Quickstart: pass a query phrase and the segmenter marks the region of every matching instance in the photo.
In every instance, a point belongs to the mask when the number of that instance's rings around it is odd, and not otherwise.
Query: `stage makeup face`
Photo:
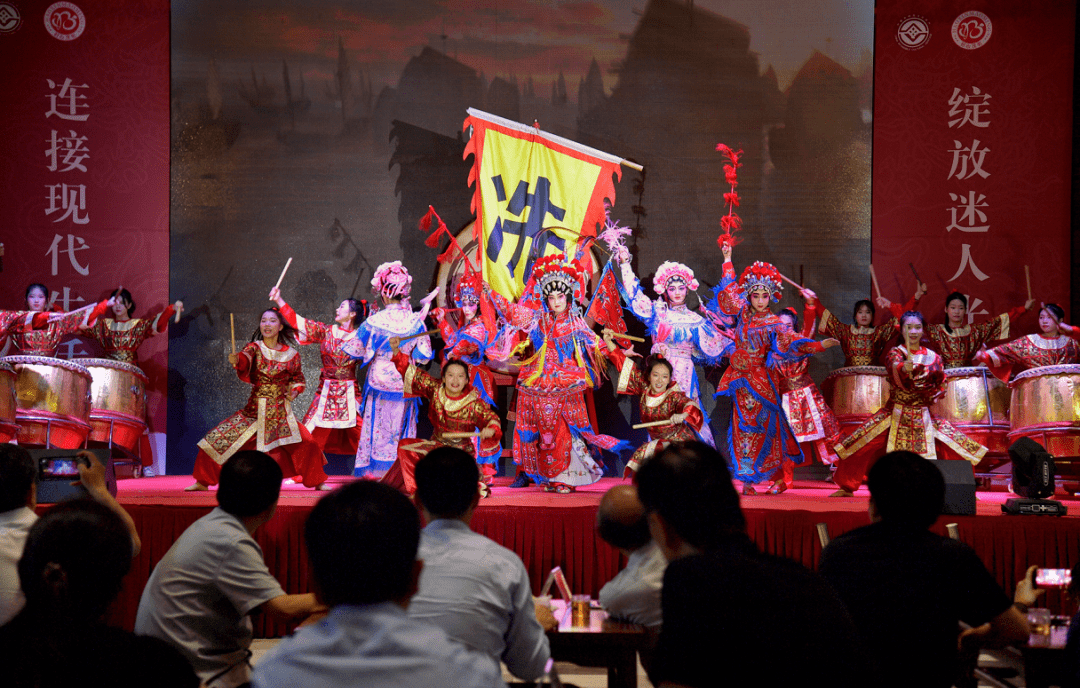
[[[465,322],[471,321],[476,315],[478,308],[478,304],[470,301],[466,301],[461,306]]]
[[[904,320],[902,327],[902,334],[906,345],[909,350],[913,350],[918,349],[923,335],[923,324],[918,318],[909,318]]]
[[[547,297],[547,306],[554,315],[558,315],[567,309],[567,297],[564,293],[557,291],[551,291]]]
[[[687,287],[684,281],[674,279],[668,280],[666,292],[669,305],[673,306],[677,306],[681,305],[685,302],[687,293]]]
[[[768,308],[770,300],[770,293],[764,289],[756,289],[750,293],[749,299],[753,312],[760,313],[766,311]]]
[[[857,326],[868,327],[872,326],[873,320],[873,314],[871,310],[868,306],[864,305],[857,310],[855,318]]]

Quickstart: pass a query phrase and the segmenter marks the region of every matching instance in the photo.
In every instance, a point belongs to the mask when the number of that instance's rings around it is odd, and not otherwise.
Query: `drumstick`
[[[873,285],[878,297],[882,297],[882,293],[872,264],[870,264],[869,269],[872,280]]]
[[[666,419],[668,420],[663,420],[636,424],[632,426],[632,429],[643,429],[653,427],[665,426],[674,424],[671,419]]]
[[[235,324],[234,317],[233,313],[230,313],[231,338],[232,346],[232,353],[235,354],[236,352],[235,329]]]
[[[1030,281],[1030,270],[1028,265],[1024,265],[1026,282],[1027,292],[1027,299],[1028,301],[1032,300],[1032,295]]]
[[[174,319],[173,323],[179,323],[180,319],[181,313],[178,309],[175,313]],[[176,300],[181,302],[184,300],[182,297],[181,299]],[[175,301],[174,304],[175,306]]]
[[[292,257],[289,257],[286,264],[283,269],[275,286],[275,290],[276,289],[280,288],[280,284],[281,284],[286,273],[290,266],[292,261]]]
[[[789,278],[785,276],[781,273],[777,273],[781,278],[781,279],[794,287],[801,290],[804,288],[799,284]]]
[[[450,432],[442,433],[440,437],[447,439],[462,439],[466,438],[479,437],[481,433],[478,431],[473,432]]]
[[[631,341],[644,343],[646,340],[643,338],[637,337],[622,333],[619,333],[608,328],[605,328],[604,332],[609,333],[613,337]]]
[[[438,332],[440,331],[436,328],[422,332],[404,337],[399,337],[399,344],[409,340],[425,336],[427,336],[440,333]]]
[[[909,266],[917,282],[917,284],[921,284],[922,283],[916,270],[913,264],[914,263],[909,262]]]

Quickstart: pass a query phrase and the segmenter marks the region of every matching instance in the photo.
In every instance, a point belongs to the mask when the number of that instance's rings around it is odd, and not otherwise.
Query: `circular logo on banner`
[[[81,9],[71,2],[56,2],[49,6],[44,15],[44,21],[47,31],[55,38],[62,41],[70,41],[79,37],[86,28],[86,19]]]
[[[21,16],[16,6],[7,2],[0,2],[0,33],[9,33],[13,32],[19,28],[21,24]]]
[[[926,19],[919,16],[913,15],[902,19],[897,28],[896,39],[899,45],[906,50],[916,50],[926,45],[931,36],[928,23]]]
[[[957,17],[952,26],[952,36],[954,41],[959,47],[970,50],[976,49],[984,45],[990,38],[992,31],[992,25],[988,16],[978,11],[968,11]]]

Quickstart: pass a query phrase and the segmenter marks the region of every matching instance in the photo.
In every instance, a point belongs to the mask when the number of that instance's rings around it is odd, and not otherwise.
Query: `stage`
[[[570,495],[545,494],[535,487],[509,489],[510,478],[496,478],[492,496],[480,502],[471,527],[516,552],[525,562],[536,593],[553,566],[562,566],[573,592],[595,594],[625,564],[620,554],[595,537],[595,514],[602,493],[621,481],[610,477]],[[962,540],[972,546],[1010,594],[1029,564],[1068,568],[1080,560],[1080,501],[1065,501],[1070,517],[1005,516],[999,508],[1010,495],[1005,492],[979,491],[976,516],[943,516],[934,528],[944,535],[946,523],[958,523]],[[750,536],[763,550],[792,558],[811,568],[816,567],[820,549],[815,525],[827,523],[831,537],[868,523],[866,487],[851,498],[828,499],[835,486],[826,482],[797,481],[794,488],[779,496],[759,495],[741,497]],[[143,545],[109,618],[128,629],[133,625],[139,597],[154,565],[187,526],[216,506],[215,492],[183,492],[192,482],[191,476],[171,476],[118,481],[118,499],[135,519]],[[274,518],[256,535],[268,567],[290,594],[311,591],[303,542],[303,525],[307,514],[322,493],[298,486],[285,486]],[[287,626],[259,618],[255,620],[255,637],[274,637],[287,633]],[[333,476],[330,484],[341,484],[353,479]]]

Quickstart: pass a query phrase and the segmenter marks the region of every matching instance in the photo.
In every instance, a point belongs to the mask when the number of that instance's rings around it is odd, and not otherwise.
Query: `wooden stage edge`
[[[595,535],[595,514],[603,492],[624,481],[610,477],[567,496],[545,493],[535,487],[509,489],[510,478],[496,478],[492,496],[481,501],[471,527],[516,552],[524,560],[536,593],[553,566],[563,567],[573,591],[593,594],[625,564],[624,558]],[[943,516],[933,528],[944,536],[947,524],[958,523],[961,540],[972,546],[1009,594],[1030,563],[1050,567],[1071,567],[1080,560],[1080,501],[1062,499],[1071,514],[1065,517],[1002,515],[1001,506],[1011,494],[997,491],[979,491],[976,516]],[[741,497],[750,536],[764,551],[791,558],[815,569],[821,551],[815,524],[826,523],[832,537],[869,523],[865,486],[852,498],[828,498],[835,488],[830,482],[796,481],[794,488],[779,496],[761,495]],[[192,482],[190,475],[119,480],[118,499],[133,516],[143,541],[143,550],[137,558],[109,619],[128,628],[133,625],[139,597],[153,567],[185,528],[216,505],[215,492],[183,492]],[[302,531],[307,514],[322,493],[298,485],[284,487],[275,518],[256,534],[269,568],[288,592],[309,592],[310,584]],[[256,637],[275,637],[287,632],[286,626],[257,618]],[[354,478],[331,476],[331,485],[345,484]]]

